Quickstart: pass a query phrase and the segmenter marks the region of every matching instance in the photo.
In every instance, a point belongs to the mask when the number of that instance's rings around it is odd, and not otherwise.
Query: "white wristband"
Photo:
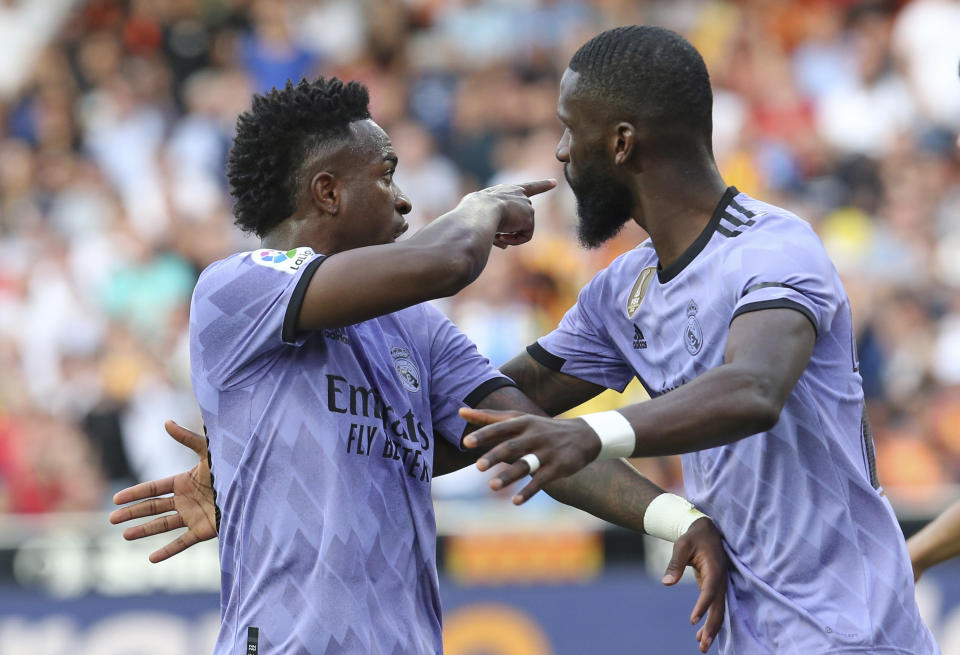
[[[671,493],[663,493],[652,500],[645,511],[644,518],[644,531],[648,534],[668,541],[674,542],[686,532],[692,523],[699,519],[707,516],[698,510],[686,499]]]
[[[605,411],[584,415],[580,417],[591,427],[600,439],[601,443],[601,450],[596,459],[609,459],[631,456],[636,446],[636,439],[634,431],[628,420],[621,413],[614,411]]]

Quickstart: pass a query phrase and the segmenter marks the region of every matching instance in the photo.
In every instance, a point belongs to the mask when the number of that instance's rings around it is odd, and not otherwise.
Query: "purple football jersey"
[[[653,398],[665,394],[723,363],[729,324],[741,313],[786,307],[806,315],[817,333],[813,355],[772,429],[726,445],[681,456],[688,499],[713,518],[724,537],[731,565],[725,622],[718,639],[721,653],[892,653],[928,654],[939,652],[916,607],[911,566],[901,530],[877,480],[872,438],[866,421],[849,304],[841,282],[818,237],[807,223],[783,209],[750,198],[730,187],[704,230],[680,258],[664,270],[649,240],[621,256],[586,285],[577,302],[555,330],[527,350],[545,366],[620,391],[636,376]]]
[[[445,439],[458,446],[465,424],[456,412],[511,382],[502,376],[437,309],[426,303],[343,328],[298,332],[296,323],[307,286],[325,258],[304,247],[286,252],[262,250],[234,255],[205,269],[193,295],[190,323],[192,381],[208,433],[219,517],[222,623],[215,650],[218,655],[248,653],[248,642],[260,655],[343,653],[392,655],[441,652],[441,617],[436,566],[436,533],[430,490],[436,439]]]

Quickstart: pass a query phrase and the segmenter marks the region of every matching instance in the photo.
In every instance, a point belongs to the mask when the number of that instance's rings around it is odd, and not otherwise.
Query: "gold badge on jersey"
[[[629,318],[632,318],[638,309],[656,272],[656,266],[644,268],[640,273],[633,287],[627,303],[627,313]]]

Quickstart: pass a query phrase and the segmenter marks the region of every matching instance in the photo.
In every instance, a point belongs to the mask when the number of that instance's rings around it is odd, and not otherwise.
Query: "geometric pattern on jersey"
[[[246,652],[249,628],[256,628],[260,655],[336,653],[392,655],[441,652],[441,616],[436,566],[436,534],[430,488],[436,439],[444,439],[457,446],[465,424],[456,413],[461,406],[475,404],[497,387],[512,384],[477,353],[475,346],[432,305],[421,304],[341,329],[296,332],[297,318],[310,277],[322,273],[322,256],[303,247],[286,253],[264,250],[234,255],[207,268],[198,280],[191,306],[190,331],[192,382],[208,433],[217,503],[220,509],[221,623],[215,653],[237,655]]]
[[[650,240],[622,255],[593,278],[555,330],[527,349],[543,366],[620,391],[636,376],[654,399],[722,364],[729,326],[736,317],[747,312],[785,308],[803,313],[816,329],[813,355],[772,429],[732,443],[682,456],[686,496],[712,518],[722,533],[731,564],[724,626],[718,637],[720,653],[938,653],[938,648],[919,615],[914,596],[914,581],[904,539],[890,505],[875,477],[872,438],[864,421],[862,383],[856,361],[850,306],[839,277],[810,224],[783,209],[751,198],[730,187],[702,232],[677,261],[662,269]]]

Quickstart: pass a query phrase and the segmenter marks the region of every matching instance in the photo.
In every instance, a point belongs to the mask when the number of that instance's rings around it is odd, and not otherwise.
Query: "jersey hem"
[[[327,257],[321,256],[307,264],[296,284],[285,312],[281,332],[281,339],[284,343],[292,345],[296,342],[296,326],[308,286],[317,269]]]

